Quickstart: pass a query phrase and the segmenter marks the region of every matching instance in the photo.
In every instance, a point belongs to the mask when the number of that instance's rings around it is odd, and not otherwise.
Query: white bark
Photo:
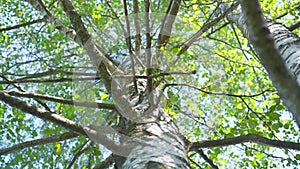
[[[300,82],[300,38],[285,27],[281,24],[273,22],[268,22],[268,27],[271,33],[275,43],[275,46],[279,51],[287,67],[291,74],[295,76],[299,86]]]
[[[279,23],[277,23],[273,21],[268,21],[267,24],[268,29],[269,29],[273,39],[274,39],[274,43],[280,54],[280,55],[285,62],[286,66],[291,74],[294,75],[297,80],[299,86],[300,84],[300,38],[292,32],[288,30],[285,26]],[[239,13],[235,14],[230,14],[226,17],[230,22],[235,23],[241,30],[246,38],[251,39],[246,22],[248,22],[247,21],[242,13]],[[222,11],[225,11],[228,7],[230,7],[225,4],[223,4],[222,9]]]
[[[127,119],[134,123],[133,128],[122,141],[123,148],[127,149],[128,153],[121,155],[124,156],[122,164],[118,164],[118,168],[130,169],[149,168],[159,168],[178,169],[176,168],[186,169],[190,168],[189,161],[187,156],[188,146],[175,123],[172,121],[171,117],[160,108],[159,103],[151,102],[146,92],[146,79],[139,79],[137,82],[138,93],[132,94],[131,88],[133,88],[134,82],[119,81],[118,79],[114,79],[112,85],[112,97],[114,98],[118,111]],[[151,93],[154,97],[157,94]],[[153,99],[159,102],[157,98]],[[119,161],[123,158],[118,158]]]
[[[263,15],[258,1],[251,1],[243,0],[241,2],[243,11],[236,14],[228,14],[227,19],[236,24],[242,31],[245,37],[248,38],[251,43],[255,48],[261,63],[267,71],[272,82],[283,102],[288,109],[294,116],[296,121],[300,126],[300,104],[299,106],[300,94],[299,57],[300,52],[299,38],[282,25],[273,21],[266,22]],[[228,8],[226,4],[221,6],[223,11]]]
[[[143,141],[144,144],[139,144],[134,147],[127,158],[122,168],[127,169],[153,168],[184,169],[190,168],[187,155],[187,148],[184,141],[179,132],[173,121],[168,117],[163,117],[163,115],[161,119],[151,123],[142,124],[136,127],[133,133],[132,137]]]

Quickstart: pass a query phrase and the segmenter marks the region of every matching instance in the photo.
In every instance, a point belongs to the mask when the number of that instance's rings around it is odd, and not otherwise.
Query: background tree
[[[0,167],[5,168],[175,168],[239,168],[246,166],[250,168],[299,167],[299,128],[293,117],[299,122],[299,78],[298,33],[299,1],[262,1],[263,16],[258,1],[240,1],[241,8],[237,2],[223,1],[148,1],[103,1],[35,0],[17,1],[3,0],[1,4],[1,23],[0,27],[1,51],[0,120],[2,140],[0,152],[1,156]]]

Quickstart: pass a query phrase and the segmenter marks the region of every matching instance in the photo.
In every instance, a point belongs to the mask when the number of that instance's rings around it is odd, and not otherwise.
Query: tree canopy
[[[0,11],[0,69],[0,136],[0,168],[118,168],[140,158],[149,160],[148,167],[157,168],[163,160],[168,161],[167,166],[185,166],[175,161],[188,161],[188,166],[194,168],[300,168],[300,135],[299,131],[300,113],[299,101],[300,95],[300,55],[299,2],[295,0],[283,1],[266,0],[262,1],[198,0],[117,1],[99,0],[1,0]],[[178,142],[178,150],[171,151],[174,142]],[[151,156],[143,155],[152,145]],[[150,141],[153,137],[158,137],[157,146]],[[170,153],[167,159],[158,160],[165,153]]]

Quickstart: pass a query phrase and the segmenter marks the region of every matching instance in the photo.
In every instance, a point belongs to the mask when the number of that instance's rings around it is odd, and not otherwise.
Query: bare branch
[[[59,74],[73,75],[90,76],[94,76],[97,74],[95,73],[76,72],[72,72],[60,70],[55,70],[53,69],[48,71],[37,73],[31,74],[25,75],[27,74],[12,74],[15,76],[26,76],[22,78],[17,79],[20,80],[22,80],[32,78],[39,78],[41,77],[54,75]]]
[[[51,111],[51,109],[49,108],[47,104],[38,99],[34,98],[35,102],[36,101],[43,106],[46,110]],[[11,84],[20,91],[22,92],[26,92],[20,85],[16,84]],[[10,80],[4,76],[0,76],[7,81],[12,81]]]
[[[189,85],[190,84],[180,83],[174,83],[170,84],[167,84],[163,87],[166,88],[170,86],[184,86],[192,88],[200,91],[201,92],[208,94],[217,95],[225,96],[240,97],[238,98],[247,97],[256,97],[261,95],[267,92],[271,91],[273,90],[267,89],[265,90],[260,93],[252,95],[241,95],[226,93],[219,93],[207,91],[204,90],[195,86]]]
[[[126,32],[126,31],[124,31],[125,35],[125,39],[128,49],[130,57],[131,63],[131,67],[133,76],[134,90],[135,90],[134,93],[138,93],[138,90],[137,83],[135,75],[136,75],[135,64],[135,60],[133,55],[134,55],[132,50],[131,35],[130,24],[128,16],[127,2],[125,1],[127,0],[123,0],[124,7],[125,17],[127,33]]]
[[[147,91],[149,95],[151,93],[152,89],[152,78],[150,77],[152,73],[152,60],[151,47],[151,43],[152,39],[151,38],[150,21],[150,2],[149,0],[144,0],[145,6],[145,17],[146,41],[146,49],[145,53],[146,57],[147,75],[148,76],[147,81]],[[150,95],[148,96],[151,97]],[[152,100],[151,98],[150,100]]]
[[[3,155],[15,152],[15,151],[19,151],[25,148],[33,147],[34,146],[46,144],[54,142],[57,142],[73,138],[78,136],[79,135],[73,132],[68,132],[63,134],[49,137],[33,140],[24,142],[13,146],[8,148],[2,149],[0,151],[0,155]]]
[[[43,110],[25,102],[18,99],[14,98],[8,94],[2,91],[0,91],[0,100],[4,101],[6,103],[23,111],[38,117],[45,120],[50,121],[54,123],[64,127],[70,130],[83,135],[87,135],[86,134],[83,127],[70,120],[63,117],[59,115],[49,111]]]
[[[135,47],[135,51],[136,57],[140,57],[141,41],[141,37],[140,30],[141,32],[139,17],[139,11],[138,0],[133,0],[134,16],[134,22],[136,33]]]
[[[164,72],[156,74],[150,76],[152,78],[154,78],[170,75],[189,75],[196,74],[196,70],[192,71],[186,72],[177,71],[171,72]],[[130,75],[117,75],[114,77],[121,78],[130,78],[134,76]],[[138,78],[147,79],[149,76],[143,75],[137,75],[134,77]]]
[[[291,142],[287,141],[282,141],[269,139],[255,134],[247,134],[249,135],[244,135],[232,138],[221,139],[217,140],[211,140],[196,142],[191,143],[190,146],[190,150],[188,151],[196,151],[202,148],[208,148],[225,146],[234,145],[249,142],[256,143],[262,145],[280,148],[287,149],[289,149],[300,150],[300,143]]]

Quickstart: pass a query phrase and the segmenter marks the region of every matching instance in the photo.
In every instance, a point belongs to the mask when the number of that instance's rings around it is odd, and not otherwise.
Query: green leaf
[[[101,11],[102,10],[102,6],[100,5],[98,5],[96,9],[96,10]]]
[[[279,114],[275,112],[271,112],[269,113],[268,114],[269,118],[270,116],[270,120],[277,121],[280,119],[280,114]]]
[[[258,160],[262,159],[264,156],[264,154],[260,152],[256,152],[256,156]]]
[[[103,93],[100,95],[101,99],[101,100],[105,100],[110,96],[108,94],[104,93]]]

